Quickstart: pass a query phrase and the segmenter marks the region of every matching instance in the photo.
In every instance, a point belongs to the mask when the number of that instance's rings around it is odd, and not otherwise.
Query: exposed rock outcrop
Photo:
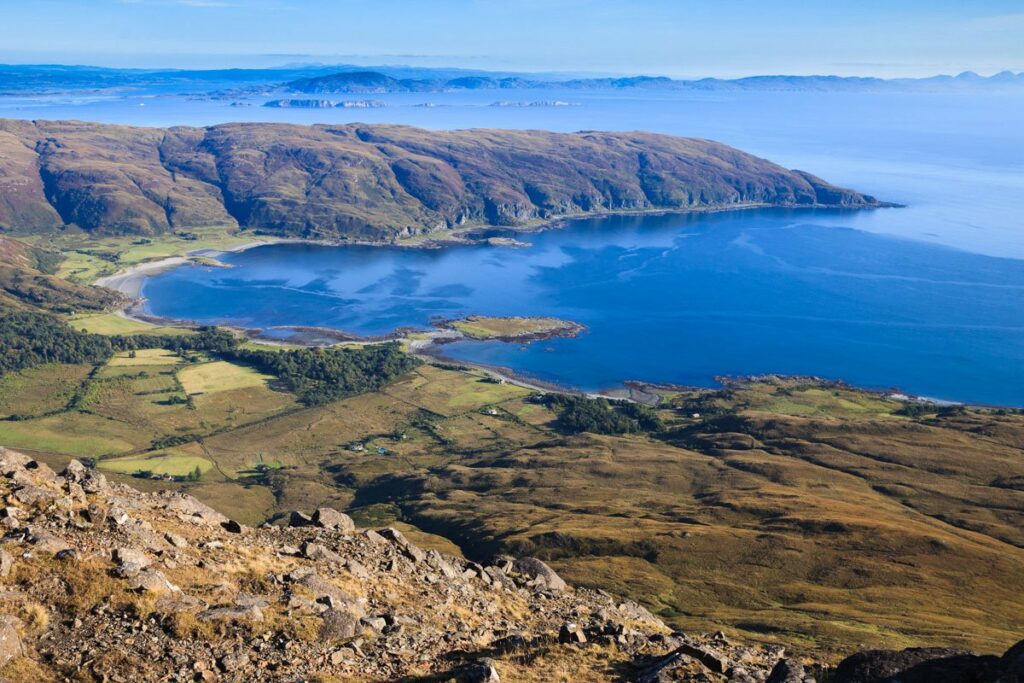
[[[19,671],[13,680],[78,679],[93,680],[451,680],[490,683],[542,677],[553,671],[566,680],[690,681],[748,683],[820,683],[820,665],[806,667],[778,646],[737,644],[723,636],[676,633],[641,606],[598,592],[567,586],[549,566],[534,558],[501,557],[488,567],[418,546],[397,529],[354,531],[346,514],[327,508],[294,517],[299,526],[238,526],[185,494],[138,492],[74,461],[59,474],[28,456],[0,448],[0,518],[6,530],[0,544],[0,676]],[[999,658],[944,650],[870,651],[850,657],[833,674],[830,683],[935,682],[1021,683],[1024,642]]]

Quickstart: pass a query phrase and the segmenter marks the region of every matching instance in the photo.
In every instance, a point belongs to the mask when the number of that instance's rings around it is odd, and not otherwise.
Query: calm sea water
[[[1024,128],[1020,124],[1024,95],[1002,93],[592,93],[539,91],[528,93],[477,93],[373,96],[392,106],[374,110],[277,110],[176,97],[22,100],[0,97],[0,117],[85,119],[142,125],[211,124],[234,120],[397,122],[436,128],[486,127],[645,130],[713,138],[909,207],[905,209],[849,213],[763,211],[694,216],[580,221],[563,230],[530,235],[531,249],[461,247],[439,251],[277,245],[227,257],[235,269],[184,268],[150,280],[144,292],[154,313],[186,319],[230,322],[264,328],[280,325],[324,325],[362,333],[381,333],[402,325],[426,325],[432,317],[468,314],[547,314],[578,320],[589,327],[584,337],[521,346],[498,343],[452,345],[449,354],[588,389],[608,388],[630,379],[709,385],[715,375],[772,372],[817,374],[875,387],[891,387],[944,399],[1024,405]],[[486,106],[497,99],[565,100],[580,106],[553,108],[502,108]]]
[[[857,218],[837,212],[772,210],[693,216],[629,218],[577,221],[565,229],[527,236],[534,245],[528,250],[471,246],[440,250],[274,245],[226,256],[235,269],[185,267],[150,280],[143,291],[154,313],[171,317],[265,328],[281,325],[322,325],[364,334],[381,334],[405,325],[426,326],[432,318],[481,313],[500,315],[553,315],[582,322],[589,330],[582,337],[526,344],[468,342],[446,346],[448,356],[508,367],[536,377],[586,389],[608,388],[629,379],[710,385],[716,375],[772,372],[822,375],[874,387],[897,387],[936,398],[1024,405],[1024,261],[991,257],[861,231],[847,226]]]

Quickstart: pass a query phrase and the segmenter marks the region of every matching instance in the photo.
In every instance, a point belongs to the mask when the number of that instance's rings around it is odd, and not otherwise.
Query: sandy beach
[[[178,256],[174,256],[150,262],[142,263],[115,274],[97,279],[94,284],[118,291],[133,299],[139,298],[140,292],[146,277],[164,272],[190,262],[189,258]]]

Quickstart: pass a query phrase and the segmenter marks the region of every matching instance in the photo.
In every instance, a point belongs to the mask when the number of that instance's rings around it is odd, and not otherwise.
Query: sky
[[[899,76],[923,76],[972,70],[986,75],[1005,69],[1024,71],[1024,2],[1017,0],[304,0],[0,0],[0,63],[71,63],[113,66],[182,67],[268,66],[304,62],[446,66],[515,71],[543,71],[731,77],[769,73]]]

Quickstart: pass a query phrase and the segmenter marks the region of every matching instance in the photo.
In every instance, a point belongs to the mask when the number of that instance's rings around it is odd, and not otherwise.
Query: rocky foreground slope
[[[773,683],[974,681],[1013,683],[1024,681],[1024,641],[999,658],[938,649],[859,653],[831,670],[809,658],[788,656],[780,646],[734,644],[723,636],[674,633],[641,606],[603,593],[570,588],[540,560],[499,557],[488,567],[419,548],[394,529],[357,531],[348,516],[327,508],[255,529],[238,524],[189,496],[176,493],[145,494],[107,480],[75,460],[60,474],[20,453],[0,448],[0,523],[4,527],[0,557],[0,679],[12,681],[82,680],[87,681],[338,681],[342,680],[503,681],[769,681]]]
[[[37,231],[72,225],[94,232],[148,234],[198,226],[235,225],[288,236],[385,240],[463,225],[522,225],[558,216],[619,211],[706,209],[752,205],[878,207],[877,200],[715,142],[645,133],[559,132],[493,130],[429,131],[409,127],[378,125],[303,126],[279,124],[227,124],[204,128],[153,129],[66,121],[0,120],[0,230]]]

